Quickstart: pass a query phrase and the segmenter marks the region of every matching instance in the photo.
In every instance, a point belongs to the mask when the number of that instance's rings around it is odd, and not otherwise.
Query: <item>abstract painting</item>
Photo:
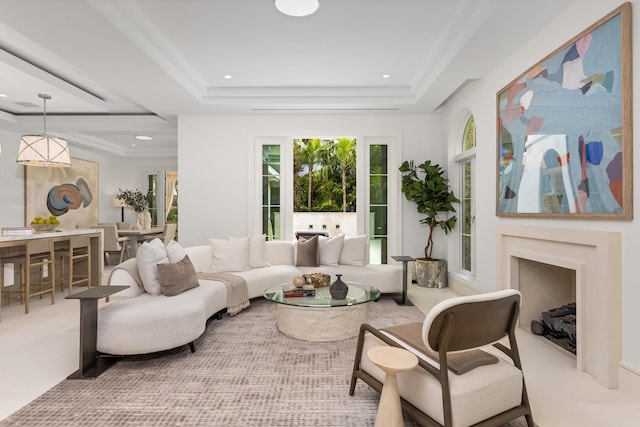
[[[44,218],[54,215],[58,218],[61,228],[88,228],[98,223],[98,164],[94,162],[72,158],[70,167],[43,167],[25,166],[25,225],[28,225],[37,215]]]
[[[631,4],[625,3],[532,67],[497,93],[497,196],[496,213],[500,216],[517,216],[600,219],[632,219],[632,213],[631,32]]]

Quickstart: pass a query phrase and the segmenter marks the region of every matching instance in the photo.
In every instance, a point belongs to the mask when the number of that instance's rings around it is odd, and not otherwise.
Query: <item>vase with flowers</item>
[[[147,229],[151,228],[151,216],[147,209],[149,205],[148,197],[139,190],[125,190],[119,189],[119,192],[116,198],[121,200],[128,206],[134,210],[137,214],[135,229]]]

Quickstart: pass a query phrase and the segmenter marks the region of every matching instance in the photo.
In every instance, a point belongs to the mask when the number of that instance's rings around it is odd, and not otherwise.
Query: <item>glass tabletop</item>
[[[375,287],[353,282],[345,282],[349,289],[346,298],[341,300],[333,299],[330,294],[329,286],[315,288],[315,296],[299,296],[285,297],[285,291],[297,289],[292,284],[288,284],[275,286],[269,288],[264,291],[264,297],[268,300],[285,305],[305,307],[326,308],[344,306],[350,306],[378,300],[380,296],[380,291]]]

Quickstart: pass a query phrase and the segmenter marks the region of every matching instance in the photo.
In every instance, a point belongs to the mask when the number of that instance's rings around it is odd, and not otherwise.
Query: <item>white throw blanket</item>
[[[238,313],[250,305],[248,294],[248,287],[245,279],[236,275],[225,273],[219,273],[201,272],[197,274],[198,279],[212,280],[216,280],[224,283],[227,288],[227,298],[228,314],[232,316]]]

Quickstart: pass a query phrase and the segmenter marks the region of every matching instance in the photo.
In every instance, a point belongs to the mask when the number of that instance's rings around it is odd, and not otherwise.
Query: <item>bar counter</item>
[[[26,242],[33,239],[51,239],[54,243],[54,251],[68,248],[70,236],[87,235],[90,237],[91,262],[91,286],[97,286],[101,285],[103,270],[103,244],[102,229],[59,229],[54,231],[40,232],[36,232],[26,235],[20,235],[0,236],[0,258],[12,256],[24,255]]]

